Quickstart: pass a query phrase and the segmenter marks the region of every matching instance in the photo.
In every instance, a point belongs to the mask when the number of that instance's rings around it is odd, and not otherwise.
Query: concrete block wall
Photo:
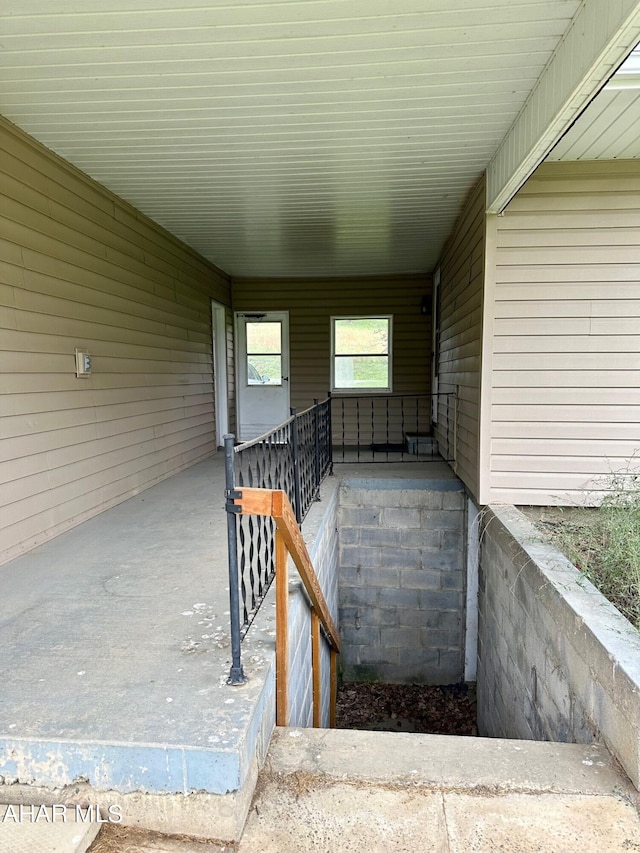
[[[463,485],[457,480],[369,479],[347,477],[340,486],[338,522],[340,540],[339,609],[343,650],[340,661],[344,680],[373,680],[388,683],[419,683],[442,684],[461,682],[464,676],[465,504]]]
[[[482,520],[479,589],[478,676],[477,685],[479,734],[489,736],[568,742],[603,742],[618,759],[637,788],[640,781],[640,634],[559,551],[544,541],[530,522],[513,506],[493,506],[485,510]]]
[[[304,588],[291,561],[290,565],[289,634],[289,726],[310,727],[313,723],[312,670],[311,645],[311,612]],[[303,535],[322,590],[336,625],[338,624],[338,541],[337,527],[338,519],[338,485],[335,478],[328,478],[321,490],[321,501],[313,506],[303,525]],[[321,719],[323,727],[329,727],[330,695],[330,657],[328,643],[323,639],[321,645]]]

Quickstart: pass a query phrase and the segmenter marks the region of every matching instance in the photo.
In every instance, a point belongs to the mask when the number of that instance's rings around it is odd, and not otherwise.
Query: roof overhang
[[[523,184],[629,54],[640,39],[640,2],[636,0],[586,0],[578,11],[511,128],[502,142],[487,171],[487,208],[489,212],[500,213]]]

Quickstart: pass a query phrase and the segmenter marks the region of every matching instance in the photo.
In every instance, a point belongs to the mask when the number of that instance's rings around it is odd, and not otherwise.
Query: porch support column
[[[487,170],[487,210],[491,213],[500,213],[531,174],[640,40],[640,0],[584,0],[512,126],[506,135]]]

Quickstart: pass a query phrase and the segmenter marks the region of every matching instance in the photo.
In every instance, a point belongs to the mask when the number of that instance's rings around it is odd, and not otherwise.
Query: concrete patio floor
[[[222,793],[238,788],[251,756],[241,754],[248,735],[260,724],[271,663],[257,651],[264,643],[273,645],[273,638],[256,626],[244,652],[249,683],[238,691],[225,684],[229,669],[229,615],[223,455],[219,454],[172,477],[3,566],[0,629],[2,694],[0,698],[0,775],[9,781],[59,787],[84,779],[97,788],[125,791],[182,792],[194,790]]]

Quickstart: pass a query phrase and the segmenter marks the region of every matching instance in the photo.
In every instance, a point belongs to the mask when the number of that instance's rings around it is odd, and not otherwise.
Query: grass
[[[636,483],[634,478],[634,488],[613,491],[598,509],[581,509],[575,508],[552,511],[546,509],[537,525],[546,532],[551,540],[576,566],[618,609],[636,628],[640,630],[640,483]]]

